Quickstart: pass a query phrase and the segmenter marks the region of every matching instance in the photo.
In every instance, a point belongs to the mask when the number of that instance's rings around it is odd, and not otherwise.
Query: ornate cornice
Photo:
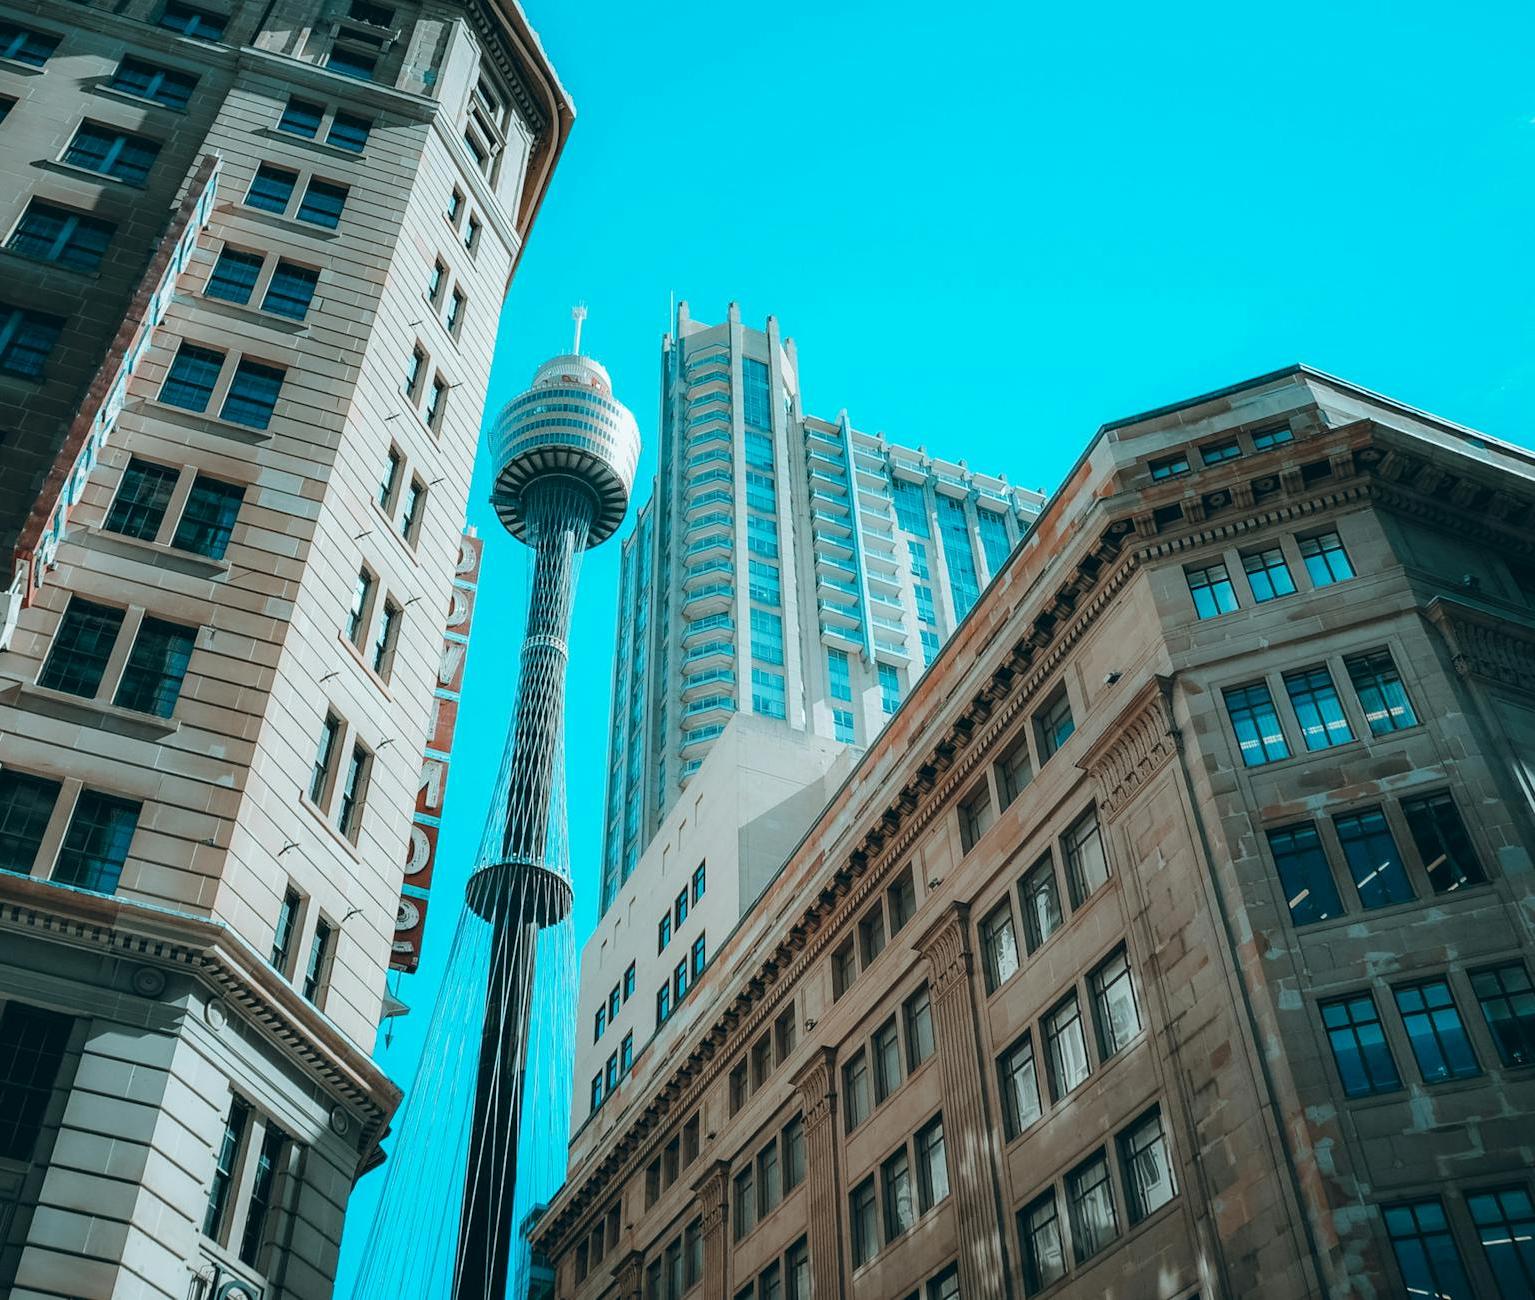
[[[1457,673],[1465,677],[1477,676],[1526,693],[1535,692],[1535,629],[1495,615],[1487,611],[1441,596],[1429,601],[1424,616],[1444,637]]]
[[[935,999],[945,999],[952,993],[967,989],[973,964],[973,954],[970,938],[970,912],[967,904],[956,900],[943,910],[928,929],[914,941],[913,945],[929,963]]]
[[[1100,811],[1107,820],[1114,818],[1136,791],[1176,754],[1182,743],[1171,708],[1171,679],[1154,675],[1135,695],[1095,744],[1078,760],[1077,766],[1090,775],[1098,787]]]

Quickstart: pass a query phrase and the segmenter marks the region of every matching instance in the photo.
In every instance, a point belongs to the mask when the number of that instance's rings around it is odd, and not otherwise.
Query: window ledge
[[[148,413],[166,421],[213,435],[253,445],[268,443],[274,436],[270,428],[260,429],[162,402],[152,397],[128,403],[127,409],[135,413]]]
[[[180,548],[109,531],[95,526],[82,530],[90,548],[136,559],[181,573],[213,579],[224,577],[232,567],[227,561],[214,559]]]
[[[265,327],[290,336],[298,336],[307,333],[310,328],[307,315],[303,320],[204,293],[200,295],[182,294],[175,295],[177,300],[195,303],[202,307],[236,319]]]
[[[43,66],[36,66],[25,61],[8,57],[0,57],[0,67],[14,74],[33,76],[45,75],[47,70],[46,61]]]
[[[1335,940],[1337,929],[1365,925],[1373,926],[1379,919],[1398,917],[1422,908],[1456,908],[1458,899],[1476,896],[1495,889],[1494,878],[1479,882],[1465,885],[1443,893],[1429,892],[1401,902],[1374,908],[1359,907],[1322,920],[1299,924],[1289,919],[1290,930],[1303,941],[1314,936],[1330,935]],[[1338,981],[1338,988],[1352,988],[1357,982],[1353,978]]]
[[[320,826],[332,841],[339,846],[352,858],[360,864],[363,860],[360,850],[333,825],[323,810],[311,800],[306,791],[301,791],[299,797],[300,804]]]
[[[231,209],[262,224],[268,224],[289,232],[324,240],[334,240],[341,237],[341,227],[333,228],[297,219],[246,204],[242,200],[232,205]]]
[[[98,700],[81,697],[14,680],[11,685],[0,689],[0,703],[63,720],[138,739],[154,741],[166,739],[179,731],[181,722],[126,709]]]
[[[375,671],[365,658],[360,649],[356,646],[338,628],[337,639],[354,663],[386,700],[393,702],[393,697],[386,680]]]
[[[85,178],[97,183],[113,185],[142,192],[147,188],[146,184],[126,180],[119,177],[55,159],[40,159],[34,164],[45,170],[56,172],[71,178]]]
[[[7,247],[0,247],[0,256],[28,266],[46,267],[55,272],[62,272],[85,279],[99,282],[100,278],[99,270],[87,270],[69,265],[61,261],[32,257]]]
[[[186,109],[172,106],[152,98],[134,94],[103,82],[85,87],[92,93],[117,100],[137,108],[149,108],[184,117],[188,114]]]
[[[330,144],[318,138],[304,136],[298,133],[271,127],[263,127],[256,130],[254,134],[265,138],[314,150],[326,156],[340,159],[357,161],[366,157],[366,149],[357,151]],[[298,223],[304,225],[309,223]]]
[[[399,532],[394,521],[390,519],[379,505],[375,497],[370,496],[370,503],[377,520],[382,524],[384,529],[395,541],[407,556],[413,566],[419,567],[419,559],[413,546]]]

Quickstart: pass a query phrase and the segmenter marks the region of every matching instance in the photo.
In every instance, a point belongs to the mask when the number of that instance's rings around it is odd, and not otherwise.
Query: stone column
[[[730,1166],[728,1161],[721,1160],[713,1163],[693,1185],[702,1214],[703,1254],[703,1300],[726,1300],[730,1291],[730,1268],[731,1258],[727,1236],[729,1213]]]
[[[644,1254],[641,1250],[633,1250],[621,1258],[614,1266],[613,1273],[617,1283],[616,1300],[642,1300],[643,1288]]]
[[[1004,1256],[1005,1229],[994,1128],[987,1116],[981,1060],[983,1056],[975,995],[968,906],[958,902],[951,904],[914,944],[930,966],[935,1039],[944,1096],[944,1131],[949,1179],[954,1196],[959,1244],[958,1269],[962,1296],[1009,1297],[1013,1291]]]
[[[812,1284],[817,1296],[827,1300],[847,1294],[843,1279],[841,1142],[836,1122],[835,1053],[830,1047],[820,1048],[791,1080],[803,1101],[806,1145],[808,1247]]]

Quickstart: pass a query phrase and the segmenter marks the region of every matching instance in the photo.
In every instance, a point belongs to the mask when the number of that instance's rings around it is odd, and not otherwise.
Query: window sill
[[[14,250],[8,247],[0,248],[0,257],[30,266],[45,267],[52,271],[65,273],[93,281],[100,281],[100,270],[88,270],[78,267],[71,266],[61,261],[32,257]]]
[[[338,629],[337,639],[357,667],[386,700],[392,702],[393,696],[386,681],[367,661],[360,650]]]
[[[1322,920],[1300,924],[1290,921],[1291,929],[1303,940],[1314,936],[1329,935],[1336,939],[1335,930],[1363,924],[1373,926],[1383,918],[1404,915],[1415,909],[1426,907],[1453,907],[1457,899],[1495,889],[1495,880],[1489,879],[1442,893],[1430,892],[1402,902],[1374,908],[1359,907]],[[1340,980],[1339,987],[1352,987],[1357,981],[1353,979]]]
[[[331,144],[316,137],[308,137],[298,133],[270,127],[264,127],[256,130],[254,134],[269,139],[313,150],[325,156],[340,159],[357,161],[364,158],[366,151],[355,151]]]
[[[340,226],[333,228],[301,220],[247,204],[241,201],[232,209],[260,223],[274,226],[285,231],[324,240],[334,240],[341,237]]]
[[[260,429],[169,404],[151,398],[128,403],[128,408],[135,413],[152,414],[156,418],[209,434],[253,445],[268,443],[274,436],[270,428]]]
[[[112,185],[143,192],[148,184],[128,180],[106,173],[54,159],[43,159],[37,161],[36,165],[46,170],[56,172],[71,178],[84,178],[94,182]]]
[[[332,841],[340,847],[353,859],[359,863],[363,860],[359,847],[341,833],[339,829],[332,824],[324,811],[310,799],[307,792],[300,790],[299,803],[320,826]]]
[[[98,700],[81,697],[32,684],[17,681],[0,690],[0,702],[65,721],[92,727],[136,739],[155,741],[166,739],[179,731],[181,722],[126,709]]]
[[[306,317],[302,320],[203,293],[200,297],[186,296],[187,302],[195,301],[219,314],[266,327],[288,335],[297,336],[306,333],[310,327]]]
[[[86,87],[91,93],[120,101],[137,108],[145,107],[185,117],[188,109],[175,107],[149,97],[137,95],[110,85],[104,82]]]
[[[21,60],[8,57],[0,57],[0,67],[15,74],[33,76],[45,75],[47,71],[46,61],[43,66],[37,66]]]
[[[112,532],[95,526],[82,530],[89,548],[147,562],[163,568],[193,576],[217,579],[227,575],[231,567],[226,560],[215,560],[197,553],[172,546]]]
[[[413,566],[419,567],[420,562],[414,547],[408,540],[399,533],[394,521],[389,518],[378,504],[376,497],[370,497],[371,507],[379,522],[383,525],[384,529],[395,541],[405,553]]]

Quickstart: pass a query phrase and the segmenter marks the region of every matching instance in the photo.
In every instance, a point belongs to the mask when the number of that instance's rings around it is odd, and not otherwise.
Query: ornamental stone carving
[[[943,999],[955,992],[968,988],[973,959],[970,941],[969,907],[965,903],[953,902],[913,945],[929,962],[935,999]]]
[[[1116,816],[1144,783],[1177,753],[1182,742],[1172,712],[1170,697],[1171,680],[1157,675],[1141,688],[1099,740],[1077,764],[1092,777],[1099,789],[1099,808],[1106,820]]]
[[[1465,677],[1478,676],[1521,691],[1535,690],[1535,636],[1527,629],[1482,610],[1437,596],[1427,607],[1426,616],[1446,640],[1456,672]]]

